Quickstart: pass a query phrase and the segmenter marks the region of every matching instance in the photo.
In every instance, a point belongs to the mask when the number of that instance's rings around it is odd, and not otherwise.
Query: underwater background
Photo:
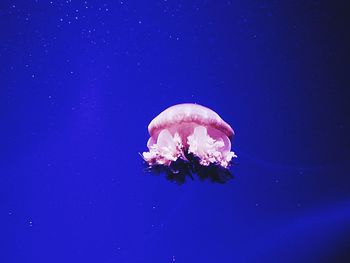
[[[0,9],[0,262],[8,263],[21,262],[153,262],[221,262],[350,262],[350,190],[349,57],[348,16],[344,1],[226,1],[216,0],[107,1],[1,0]],[[155,176],[145,171],[140,153],[147,150],[147,126],[153,118],[167,107],[184,102],[198,103],[216,111],[235,131],[232,148],[238,156],[231,169],[234,179],[222,184],[190,179],[181,185],[168,181],[163,175]]]

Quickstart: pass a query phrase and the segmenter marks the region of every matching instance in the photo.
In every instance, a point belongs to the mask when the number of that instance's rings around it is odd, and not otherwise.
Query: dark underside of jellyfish
[[[181,184],[185,183],[187,179],[194,180],[196,175],[201,181],[208,180],[212,182],[224,184],[231,179],[233,179],[233,176],[228,168],[225,168],[219,165],[211,163],[207,166],[201,165],[199,158],[190,153],[185,153],[186,160],[179,158],[168,166],[164,165],[158,165],[156,164],[150,165],[146,162],[144,162],[147,171],[155,175],[165,174],[166,178],[171,181]]]

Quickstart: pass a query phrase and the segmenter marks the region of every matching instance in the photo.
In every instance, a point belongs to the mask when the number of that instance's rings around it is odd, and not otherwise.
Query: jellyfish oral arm
[[[208,133],[207,127],[198,125],[193,128],[193,132],[188,135],[176,131],[172,133],[167,129],[163,129],[159,134],[156,140],[156,142],[151,138],[148,144],[149,151],[143,153],[143,159],[150,165],[166,165],[168,166],[179,158],[186,160],[186,154],[192,154],[198,158],[201,165],[206,166],[212,164],[216,164],[226,168],[230,165],[232,158],[237,157],[234,152],[230,151],[231,144],[229,139],[225,135],[215,136],[211,137]]]
[[[210,163],[218,164],[224,168],[228,167],[233,157],[236,157],[235,153],[224,149],[228,147],[226,146],[222,138],[216,140],[208,135],[207,130],[204,126],[199,126],[194,129],[194,133],[188,137],[188,146],[189,144],[188,152],[192,153],[200,159],[200,164],[206,166],[210,165]],[[229,143],[229,140],[226,141]]]
[[[176,132],[173,137],[169,131],[170,130],[164,129],[159,133],[156,144],[155,142],[153,145],[151,139],[148,144],[149,152],[143,152],[143,157],[146,162],[150,165],[155,164],[165,165],[169,166],[172,161],[176,161],[179,158],[186,159],[183,152],[183,148],[182,141],[180,135]]]

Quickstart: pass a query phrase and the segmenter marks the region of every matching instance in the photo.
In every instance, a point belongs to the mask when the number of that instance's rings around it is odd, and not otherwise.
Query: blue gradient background
[[[349,46],[346,8],[341,2],[303,1],[78,1],[5,1],[0,3],[0,92],[0,262],[202,262],[350,262],[350,135],[348,108],[349,98]],[[210,107],[221,115],[237,131],[232,147],[238,155],[237,164],[232,169],[235,179],[224,185],[195,180],[179,186],[164,179],[144,173],[139,152],[146,150],[147,126],[151,119],[167,107],[181,102],[194,102]]]

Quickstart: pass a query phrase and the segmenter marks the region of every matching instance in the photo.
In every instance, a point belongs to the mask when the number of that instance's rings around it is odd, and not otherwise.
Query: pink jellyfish
[[[219,115],[209,108],[196,104],[187,103],[189,104],[180,104],[169,107],[152,120],[148,127],[150,138],[147,144],[149,152],[143,152],[142,156],[149,170],[156,173],[165,173],[168,179],[183,183],[187,175],[193,179],[192,175],[196,174],[202,179],[209,178],[213,181],[223,183],[232,177],[229,168],[234,157],[238,157],[231,150],[231,140],[234,134],[233,130]]]

